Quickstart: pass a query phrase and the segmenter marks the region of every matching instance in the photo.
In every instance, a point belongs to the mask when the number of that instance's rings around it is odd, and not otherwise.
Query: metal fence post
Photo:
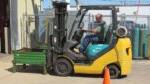
[[[150,30],[150,16],[148,16],[148,30]]]

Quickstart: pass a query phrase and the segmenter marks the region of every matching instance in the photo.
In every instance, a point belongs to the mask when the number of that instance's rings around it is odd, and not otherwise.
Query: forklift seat
[[[90,44],[86,50],[86,55],[88,58],[88,59],[92,60],[99,56],[99,53],[104,52],[102,51],[109,47],[109,45],[107,44],[91,44],[91,46]]]
[[[89,44],[86,50],[86,55],[88,58],[88,59],[92,60],[98,57],[100,55],[98,54],[104,51],[104,50],[108,48],[111,44],[113,39],[113,35],[111,34],[113,34],[111,26],[107,31],[106,35],[103,42],[97,43],[93,43]]]

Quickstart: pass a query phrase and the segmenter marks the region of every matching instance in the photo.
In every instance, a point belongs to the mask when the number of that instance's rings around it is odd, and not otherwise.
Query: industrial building
[[[35,26],[36,20],[34,20],[39,18],[36,18],[36,16],[41,9],[41,5],[42,1],[40,0],[1,0],[0,3],[0,24],[1,22],[0,27],[1,48],[1,52],[6,53],[11,53],[12,50],[20,49],[27,46],[30,47],[31,45],[27,43],[30,42],[31,42],[29,38],[31,34],[31,32],[33,32],[36,27]],[[22,39],[23,38],[25,39]]]

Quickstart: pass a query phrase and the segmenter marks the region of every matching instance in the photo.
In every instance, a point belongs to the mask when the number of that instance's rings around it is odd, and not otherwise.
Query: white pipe
[[[5,39],[5,53],[8,54],[8,27],[4,27]]]

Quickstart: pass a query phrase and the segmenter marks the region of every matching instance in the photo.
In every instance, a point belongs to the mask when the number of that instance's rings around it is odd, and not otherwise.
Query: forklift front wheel
[[[56,61],[54,65],[54,71],[56,75],[62,76],[66,76],[70,75],[73,71],[73,69],[72,65],[67,59],[61,58],[57,60]]]
[[[110,73],[110,78],[113,79],[121,77],[120,76],[120,70],[117,65],[110,65],[108,66]]]

